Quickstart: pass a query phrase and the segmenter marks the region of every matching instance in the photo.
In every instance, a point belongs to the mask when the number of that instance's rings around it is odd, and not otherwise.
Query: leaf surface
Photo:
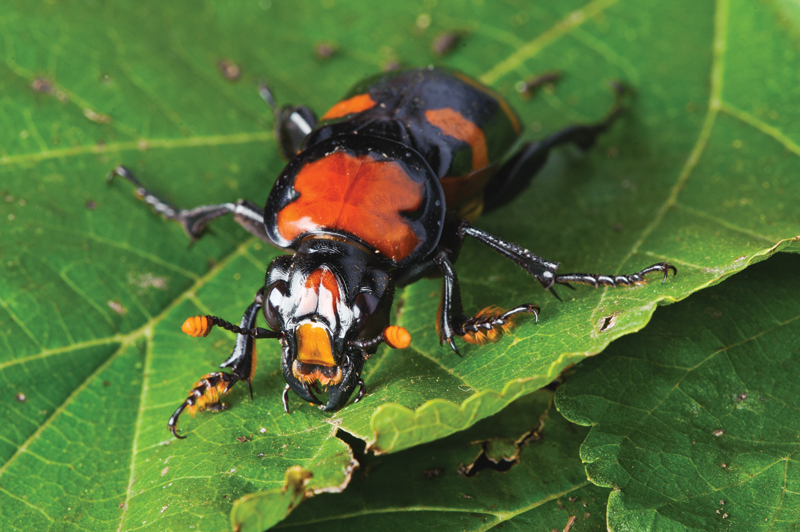
[[[617,342],[602,355],[585,363],[557,393],[556,405],[567,418],[592,428],[580,452],[590,479],[597,485],[614,488],[609,498],[608,519],[609,530],[745,530],[795,530],[799,520],[797,486],[800,479],[796,456],[800,447],[800,402],[795,388],[800,374],[800,262],[797,256],[782,255],[759,265],[679,305],[659,311],[645,331]]]
[[[506,530],[561,530],[575,516],[572,532],[604,530],[608,490],[589,483],[578,457],[578,447],[589,430],[567,422],[552,406],[553,392],[542,390],[519,399],[498,414],[479,422],[469,429],[433,443],[387,456],[360,456],[361,466],[344,495],[314,497],[275,530],[302,530],[320,526],[332,531],[385,530],[401,530],[482,531],[496,528]],[[505,457],[511,462],[518,451],[519,464],[503,464],[507,471],[494,470],[486,457],[502,462]],[[473,468],[467,477],[463,471],[477,463],[483,464]]]

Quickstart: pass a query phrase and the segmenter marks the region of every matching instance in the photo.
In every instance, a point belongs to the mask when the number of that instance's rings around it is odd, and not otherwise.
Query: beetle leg
[[[272,243],[266,234],[264,227],[263,210],[251,201],[241,200],[234,203],[228,203],[200,206],[190,210],[179,209],[161,199],[143,186],[129,169],[123,166],[117,166],[107,175],[110,183],[116,175],[122,177],[134,184],[137,188],[136,195],[152,207],[154,211],[168,219],[180,222],[188,236],[193,240],[200,237],[210,222],[214,219],[227,214],[233,214],[234,220],[251,233],[268,243]]]
[[[289,414],[289,403],[288,405],[289,392],[291,388],[289,384],[286,384],[283,391],[282,396],[282,402],[284,409],[285,413]]]
[[[677,274],[676,267],[668,263],[662,262],[650,266],[636,273],[628,275],[612,275],[590,274],[576,273],[570,274],[556,275],[553,282],[569,286],[570,282],[589,285],[597,288],[601,285],[615,287],[619,285],[623,285],[628,286],[644,282],[644,275],[654,272],[661,272],[663,275],[662,284],[666,282],[669,272],[673,271],[673,276]]]
[[[596,287],[602,285],[615,287],[619,285],[630,285],[644,282],[644,276],[655,271],[663,273],[662,283],[666,281],[669,271],[676,275],[678,270],[673,265],[663,262],[649,266],[636,273],[627,275],[609,275],[574,273],[558,275],[555,272],[560,264],[547,261],[518,245],[501,239],[471,226],[465,219],[459,227],[458,232],[461,237],[470,236],[476,239],[515,262],[528,273],[536,278],[544,288],[558,297],[553,290],[554,284],[560,284],[572,288],[569,283],[577,283],[590,285]]]
[[[256,368],[256,353],[255,338],[251,331],[261,331],[272,334],[259,337],[276,337],[277,333],[255,327],[258,313],[262,307],[264,288],[257,292],[252,304],[245,310],[239,328],[218,318],[210,317],[215,325],[238,332],[236,341],[231,354],[219,367],[224,368],[230,368],[232,373],[217,372],[208,374],[196,383],[189,396],[173,414],[168,423],[168,427],[177,438],[184,438],[177,435],[176,428],[178,418],[184,409],[189,408],[192,413],[213,408],[220,404],[220,400],[240,379],[248,383],[252,400],[252,381]]]
[[[286,160],[290,160],[299,152],[306,137],[315,127],[318,120],[314,111],[305,106],[297,106],[285,105],[278,107],[273,94],[268,85],[262,82],[259,86],[259,93],[264,100],[273,110],[275,117],[275,133],[280,153]]]
[[[359,393],[357,397],[354,401],[354,404],[359,402],[363,397],[366,393],[366,387],[364,382],[363,379],[359,379],[357,384],[359,385],[360,389]]]
[[[180,415],[186,407],[193,414],[217,407],[221,405],[220,398],[228,392],[239,379],[236,375],[218,372],[214,372],[206,375],[199,380],[191,391],[189,397],[177,408],[168,421],[168,427],[175,437],[179,439],[185,439],[186,437],[177,434],[177,422]]]
[[[443,281],[440,303],[437,319],[437,330],[441,341],[446,341],[457,355],[461,356],[453,339],[462,323],[466,320],[463,310],[460,288],[455,270],[446,253],[443,249],[435,256],[434,260],[441,270]]]
[[[469,343],[484,343],[498,340],[503,333],[508,331],[513,325],[513,320],[521,313],[532,313],[538,319],[539,306],[529,304],[522,305],[507,311],[494,307],[490,307],[482,311],[476,316],[468,318],[463,312],[460,289],[455,270],[445,251],[441,251],[435,256],[434,260],[441,270],[443,278],[443,285],[437,322],[437,328],[441,340],[447,343],[455,353],[461,356],[454,342],[454,337],[459,336]]]
[[[484,197],[483,212],[488,212],[508,203],[527,187],[532,179],[544,165],[552,149],[560,145],[572,143],[584,150],[591,148],[596,141],[597,137],[608,130],[622,113],[620,98],[624,91],[621,85],[613,84],[617,100],[613,108],[603,120],[594,124],[570,126],[541,140],[526,143],[504,163],[485,188]]]

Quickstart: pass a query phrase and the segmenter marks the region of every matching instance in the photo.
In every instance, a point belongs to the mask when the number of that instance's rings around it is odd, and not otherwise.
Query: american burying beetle
[[[295,253],[274,258],[266,273],[265,285],[256,294],[238,326],[213,315],[188,318],[182,330],[193,336],[206,336],[214,325],[238,334],[233,352],[221,366],[232,373],[214,372],[203,377],[168,421],[174,436],[178,417],[186,407],[193,411],[220,406],[220,398],[240,379],[251,385],[255,369],[255,339],[278,339],[282,346],[282,369],[287,383],[281,400],[288,413],[288,390],[327,411],[342,408],[358,386],[357,403],[366,391],[360,375],[364,364],[382,342],[399,349],[411,344],[407,330],[388,325],[395,288],[405,286],[423,277],[438,274],[444,279],[436,327],[441,340],[458,353],[455,336],[474,344],[497,340],[523,312],[538,317],[539,307],[527,303],[508,310],[490,307],[469,318],[463,311],[454,264],[465,236],[473,237],[518,264],[552,293],[555,284],[628,285],[642,282],[647,273],[677,271],[671,264],[657,263],[631,275],[555,274],[558,266],[517,245],[496,237],[470,225],[481,213],[501,207],[513,199],[544,164],[552,147],[570,143],[587,150],[622,112],[617,104],[601,123],[572,126],[538,141],[524,143],[515,153],[505,157],[520,133],[519,119],[501,96],[461,73],[432,67],[383,73],[362,81],[319,119],[305,106],[284,106],[275,110],[278,146],[289,162],[277,179],[263,209],[248,200],[179,210],[150,193],[125,167],[117,167],[109,177],[122,176],[137,185],[137,194],[166,218],[179,221],[192,239],[198,238],[212,219],[227,214],[263,241]],[[271,93],[262,85],[262,97],[275,108]],[[269,328],[255,326],[261,310]],[[328,393],[324,404],[317,396],[321,384]]]

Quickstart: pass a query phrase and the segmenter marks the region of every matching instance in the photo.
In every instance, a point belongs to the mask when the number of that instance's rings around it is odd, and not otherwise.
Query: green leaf
[[[610,341],[645,326],[657,303],[679,300],[781,249],[797,250],[800,231],[797,124],[796,19],[788,3],[767,4],[756,10],[743,0],[657,2],[601,0],[527,4],[480,2],[374,4],[267,0],[212,2],[11,2],[0,13],[0,221],[0,369],[6,392],[0,441],[0,515],[11,527],[174,530],[226,528],[235,498],[265,490],[281,490],[289,467],[311,472],[310,493],[343,488],[353,464],[348,447],[331,435],[339,427],[368,442],[376,452],[397,451],[465,429],[553,379],[567,366],[602,350]],[[496,345],[462,346],[463,360],[438,345],[434,325],[440,282],[425,279],[398,294],[397,321],[413,333],[412,349],[379,352],[364,369],[369,393],[362,402],[328,416],[292,397],[292,416],[281,413],[277,345],[261,341],[253,401],[242,387],[228,395],[229,412],[181,419],[186,441],[172,441],[164,425],[191,385],[227,357],[233,337],[217,330],[204,340],[187,339],[178,330],[186,316],[209,312],[236,322],[262,283],[267,263],[279,253],[256,242],[230,220],[219,220],[211,233],[191,247],[177,225],[164,222],[130,197],[126,182],[107,186],[102,177],[117,164],[126,164],[155,191],[182,207],[246,198],[261,203],[282,166],[271,132],[272,118],[255,91],[259,79],[269,79],[281,103],[306,103],[322,113],[356,81],[395,60],[413,66],[439,61],[479,78],[507,97],[526,125],[525,140],[537,139],[575,123],[601,119],[614,103],[607,83],[618,78],[633,90],[624,116],[590,153],[559,148],[528,190],[508,207],[479,220],[480,227],[564,264],[560,270],[628,273],[665,259],[680,267],[679,277],[629,289],[562,291],[564,305],[552,299],[514,265],[468,241],[457,264],[467,311],[536,301],[543,309],[538,326],[529,319]],[[516,82],[557,68],[564,79],[527,100],[515,93]],[[443,59],[434,58],[429,46],[437,34],[461,31],[462,43]],[[287,503],[277,496],[261,513],[278,518]],[[333,57],[319,60],[313,50],[320,42],[336,45]]]
[[[589,430],[569,423],[552,407],[553,392],[542,390],[519,399],[498,414],[482,421],[467,430],[436,442],[388,456],[360,456],[361,467],[343,495],[314,497],[275,530],[304,530],[319,526],[332,531],[374,530],[378,524],[381,530],[424,530],[459,531],[486,530],[504,526],[519,530],[561,530],[575,516],[572,532],[605,529],[605,504],[609,491],[589,483],[578,457],[578,446]],[[500,442],[507,442],[511,456],[518,453],[519,463],[500,466],[508,470],[495,470],[485,459]],[[476,463],[481,463],[465,477],[464,470]]]
[[[658,312],[646,330],[616,343],[601,356],[585,362],[555,396],[558,409],[569,419],[592,428],[580,452],[590,479],[599,486],[613,487],[608,504],[609,530],[669,530],[716,531],[722,527],[738,530],[795,530],[800,518],[796,488],[800,480],[796,457],[800,436],[800,402],[797,391],[800,369],[800,257],[787,255],[774,258],[680,304]]]

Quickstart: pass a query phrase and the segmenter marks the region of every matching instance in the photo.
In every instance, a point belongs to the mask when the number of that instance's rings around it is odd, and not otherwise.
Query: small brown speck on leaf
[[[110,381],[106,380],[103,381],[103,386],[106,387],[110,386]]]
[[[715,437],[719,437],[725,434],[725,430],[721,429],[716,429],[718,430],[714,430],[712,433]]]
[[[90,120],[97,123],[106,124],[111,122],[111,116],[101,113],[99,113],[89,108],[85,108],[83,111],[84,115]]]
[[[64,102],[68,100],[66,93],[62,90],[58,89],[52,81],[43,77],[38,77],[33,80],[30,85],[31,89],[39,93],[54,95],[59,101]]]
[[[747,396],[747,394],[746,392],[742,392],[737,396],[737,400],[739,401],[743,401]]]
[[[228,60],[223,60],[218,63],[218,67],[223,76],[227,79],[231,81],[235,81],[239,79],[241,75],[241,68],[237,64],[232,61]]]
[[[421,471],[421,474],[425,476],[430,480],[440,476],[444,473],[444,469],[440,467],[428,469]]]
[[[106,302],[110,308],[116,313],[121,316],[123,316],[127,313],[127,309],[118,301],[110,301]]]
[[[569,497],[568,501],[573,502],[577,501],[577,498],[575,497]]]
[[[94,210],[96,207],[96,202],[92,200],[88,200],[85,205],[85,207],[89,210]]]
[[[44,93],[51,93],[53,89],[53,85],[50,81],[45,78],[40,77],[33,80],[30,85],[33,90],[37,92]]]
[[[431,50],[434,55],[441,57],[447,55],[453,51],[463,36],[461,32],[455,31],[449,31],[437,35],[434,39],[431,46]]]
[[[250,441],[246,436],[240,436],[235,439],[240,443],[242,443]]]
[[[320,60],[327,60],[334,56],[338,50],[338,46],[334,43],[330,42],[320,42],[315,45],[314,50],[315,56]]]

